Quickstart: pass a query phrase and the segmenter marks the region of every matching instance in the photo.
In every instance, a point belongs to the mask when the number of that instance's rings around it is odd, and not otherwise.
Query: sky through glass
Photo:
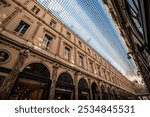
[[[140,80],[140,77],[138,77],[136,71],[137,71],[135,65],[132,60],[127,59],[127,49],[124,43],[114,25],[114,23],[108,13],[102,1],[103,0],[36,0],[40,3],[55,16],[64,23],[72,30],[78,35],[89,45],[93,48],[110,63],[115,67],[123,74],[128,78],[132,80],[136,78],[136,80]]]

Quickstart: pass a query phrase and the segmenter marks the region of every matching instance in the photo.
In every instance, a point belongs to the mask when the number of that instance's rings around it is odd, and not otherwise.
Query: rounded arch
[[[50,73],[47,67],[41,63],[32,63],[28,65],[23,69],[22,73],[25,74],[29,74],[30,76],[30,74],[34,75],[38,78],[41,77],[46,79],[50,79]]]
[[[87,81],[83,78],[81,78],[78,82],[78,99],[81,100],[85,100],[89,99],[89,89]]]
[[[118,96],[115,89],[113,89],[113,93],[115,101],[116,100],[118,100]]]
[[[50,81],[50,73],[47,67],[41,63],[31,63],[26,66],[19,75],[16,82],[12,92],[10,96],[10,99],[22,99],[20,100],[27,99],[31,99],[35,100],[44,99],[48,99],[49,95],[49,89],[51,84]]]
[[[52,68],[47,65],[49,64],[45,64],[47,63],[40,61],[42,60],[37,61],[39,60],[35,60],[31,61],[24,63],[23,68],[22,66],[21,71],[22,73],[24,69],[28,66],[32,64],[41,64],[46,67],[49,72],[50,76],[48,77],[51,77],[52,73],[51,75],[52,71]]]
[[[74,78],[73,74],[69,71],[64,70],[60,70],[57,75],[56,81],[61,80],[59,78],[64,74],[68,74],[66,75],[70,77],[71,80],[72,78],[72,84],[75,85]]]
[[[81,89],[88,89],[88,85],[87,81],[83,78],[81,78],[78,83],[78,88]]]
[[[78,85],[79,83],[79,82],[81,79],[85,81],[89,89],[90,84],[88,78],[85,77],[87,76],[79,76],[77,79]]]
[[[71,76],[68,72],[64,72],[62,73],[58,76],[57,83],[60,84],[64,84],[73,85],[73,80]]]
[[[104,100],[108,100],[108,96],[106,88],[106,86],[102,84],[101,87],[101,91],[102,99]]]
[[[125,100],[125,98],[123,90],[120,90],[119,93],[120,94],[120,98],[121,100]]]
[[[101,99],[100,98],[100,94],[98,93],[100,93],[98,89],[98,85],[94,82],[91,84],[92,96],[93,100]]]
[[[114,100],[114,95],[113,94],[112,87],[110,86],[107,87],[107,92],[109,99],[110,100]]]
[[[75,89],[72,76],[67,72],[62,72],[58,77],[56,82],[55,97],[56,100],[69,100],[74,99],[74,87]]]

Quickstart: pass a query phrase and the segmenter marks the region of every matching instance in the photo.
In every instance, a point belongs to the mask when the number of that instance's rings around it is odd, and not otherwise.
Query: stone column
[[[91,85],[91,79],[89,79],[89,85],[90,95],[90,99],[93,100],[93,97]]]
[[[29,41],[33,43],[34,39],[35,38],[38,31],[42,25],[42,23],[41,22],[37,22],[37,26],[35,28]]]
[[[99,88],[100,100],[102,100],[102,95],[101,86],[101,82],[99,82]]]
[[[74,76],[75,86],[75,100],[78,100],[78,72],[75,72]]]
[[[9,96],[16,81],[20,72],[20,70],[25,60],[28,56],[29,52],[28,50],[22,50],[19,54],[19,55],[16,62],[13,67],[11,72],[10,73],[6,78],[0,88],[0,99],[8,99]]]
[[[52,80],[51,85],[49,98],[50,100],[54,100],[55,93],[56,83],[57,79],[56,81],[57,78],[58,66],[59,68],[58,64],[54,64],[53,67]]]

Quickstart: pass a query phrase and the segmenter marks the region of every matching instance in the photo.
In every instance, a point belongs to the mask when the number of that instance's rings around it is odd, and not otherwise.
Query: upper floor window
[[[52,28],[56,28],[56,21],[52,20],[50,21],[50,25]]]
[[[98,65],[97,67],[97,75],[101,75],[100,71],[100,67]]]
[[[42,44],[42,46],[47,49],[48,49],[53,39],[53,37],[48,34],[45,34]]]
[[[93,72],[93,62],[91,61],[89,61],[89,71],[92,72]]]
[[[102,78],[105,78],[105,70],[106,69],[102,68],[102,74],[101,72]]]
[[[140,9],[138,2],[138,0],[126,0],[126,2],[127,10],[132,21],[138,31],[143,35],[143,31],[142,20]]]
[[[67,39],[70,39],[71,37],[71,33],[67,31],[66,36]]]
[[[89,48],[88,47],[88,52],[90,55],[91,52]]]
[[[30,26],[30,25],[24,22],[25,21],[20,21],[20,22],[16,28],[15,28],[14,32],[20,35],[21,36],[23,36]]]
[[[97,59],[97,55],[95,53],[95,59]]]
[[[84,63],[82,62],[84,62],[83,59],[83,55],[80,55],[79,53],[79,64],[82,68]]]
[[[71,49],[67,46],[65,46],[64,49],[64,55],[65,59],[70,60],[71,53]]]
[[[37,7],[35,6],[34,5],[32,9],[31,9],[33,13],[38,14],[38,12],[41,10]]]
[[[1,0],[0,3],[0,8],[6,5],[8,4],[4,1],[6,0]]]
[[[82,48],[82,44],[81,41],[78,41],[78,44],[80,48]]]
[[[111,73],[107,72],[107,79],[110,80],[110,74]]]

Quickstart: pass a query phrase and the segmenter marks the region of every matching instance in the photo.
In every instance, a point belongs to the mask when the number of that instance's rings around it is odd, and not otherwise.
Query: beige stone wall
[[[56,62],[59,66],[57,74],[57,78],[63,72],[67,72],[74,78],[75,69],[80,69],[80,74],[78,77],[77,81],[82,78],[85,78],[89,86],[94,82],[96,83],[100,90],[101,85],[104,85],[107,91],[108,88],[117,90],[120,89],[129,93],[134,94],[133,88],[130,81],[128,80],[111,65],[107,62],[95,51],[86,44],[73,32],[63,24],[55,17],[49,12],[48,12],[42,7],[34,0],[14,0],[10,1],[11,6],[3,7],[0,10],[0,14],[7,16],[0,19],[1,24],[0,25],[1,29],[0,30],[0,34],[6,39],[3,39],[5,43],[0,45],[0,49],[5,49],[11,54],[10,61],[4,64],[0,64],[0,66],[12,69],[14,64],[21,49],[25,48],[31,50],[29,55],[24,62],[20,70],[22,71],[26,66],[32,63],[41,63],[45,65],[49,70],[52,79],[53,66]],[[14,31],[18,24],[21,20],[25,22],[30,25],[29,29],[25,33],[23,36],[21,36],[14,32]],[[47,49],[43,49],[42,44],[45,33],[50,35],[54,38],[51,43]],[[64,54],[64,46],[68,46],[71,50],[71,55],[69,61],[65,59]],[[79,55],[77,54],[82,54],[84,58],[84,63],[83,67],[79,66]],[[30,10],[35,6],[40,9],[39,13],[35,14]],[[50,25],[51,18],[56,21],[56,28],[52,28]],[[89,59],[93,64],[93,72],[89,72]],[[66,34],[67,30],[71,35],[71,39],[67,39]],[[15,46],[19,46],[19,50],[12,48],[11,45]],[[20,10],[13,15],[11,15],[16,9]],[[83,46],[79,48],[79,40]],[[10,45],[6,46],[7,41],[9,41]],[[88,50],[88,49],[90,49],[90,54]],[[99,72],[97,66],[99,66]],[[9,20],[7,19],[9,16]],[[5,21],[5,26],[4,24]],[[75,85],[75,80],[74,82]]]

